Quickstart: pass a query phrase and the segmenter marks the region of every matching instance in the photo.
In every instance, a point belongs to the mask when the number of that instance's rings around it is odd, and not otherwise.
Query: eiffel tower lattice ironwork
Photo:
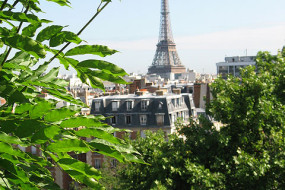
[[[157,74],[167,79],[174,79],[174,75],[180,73],[182,73],[186,71],[185,67],[182,65],[180,60],[176,49],[176,45],[174,42],[171,27],[169,12],[169,5],[168,0],[162,0],[161,7],[161,19],[160,23],[159,40],[154,58],[152,64],[149,68],[148,70],[148,74]]]

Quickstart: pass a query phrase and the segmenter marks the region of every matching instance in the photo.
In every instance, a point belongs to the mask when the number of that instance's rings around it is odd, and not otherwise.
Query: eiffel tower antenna
[[[152,64],[149,68],[148,70],[148,74],[157,74],[164,78],[172,80],[176,78],[182,73],[186,71],[185,67],[182,65],[177,52],[172,33],[171,26],[170,18],[169,5],[168,0],[162,0],[161,3],[161,18],[160,23],[159,38],[155,55]]]

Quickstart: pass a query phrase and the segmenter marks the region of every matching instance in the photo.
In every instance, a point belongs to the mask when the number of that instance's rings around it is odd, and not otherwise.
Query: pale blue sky
[[[224,60],[225,55],[230,56],[240,56],[245,55],[246,50],[248,55],[255,55],[258,50],[265,50],[270,51],[275,54],[285,43],[285,15],[284,10],[285,4],[285,0],[204,0],[200,1],[196,0],[169,0],[170,6],[170,14],[173,33],[179,55],[182,62],[187,68],[193,69],[199,72],[216,73],[216,63]],[[121,52],[105,59],[114,63],[123,68],[128,72],[135,72],[146,73],[148,68],[151,64],[155,51],[158,38],[160,17],[160,6],[161,0],[114,0],[89,27],[80,37],[92,44],[98,44],[107,45],[111,48],[119,50]],[[69,25],[69,30],[77,32],[83,25],[94,13],[96,9],[98,0],[83,0],[79,1],[71,0],[72,8],[65,8],[43,1],[42,6],[48,17],[56,24]]]

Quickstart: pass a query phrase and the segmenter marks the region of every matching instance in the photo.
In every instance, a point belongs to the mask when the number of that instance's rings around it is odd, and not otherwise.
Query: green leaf
[[[112,143],[119,144],[121,144],[121,140],[113,136],[113,135],[106,132],[100,129],[92,128],[88,128],[86,129],[82,129],[78,131],[75,132],[76,135],[83,137],[94,137],[98,138],[103,139]]]
[[[17,121],[13,119],[14,120],[10,120],[4,119],[5,120],[1,120],[0,124],[1,128],[1,132],[2,131],[8,134],[9,133],[11,133],[15,131],[17,127]],[[13,118],[8,118],[11,119]]]
[[[102,90],[103,91],[105,91],[105,88],[103,83],[102,80],[101,80],[95,76],[92,75],[91,72],[87,72],[89,73],[86,73],[86,75],[90,81],[91,86],[94,88],[98,88]]]
[[[67,0],[48,0],[46,1],[50,1],[58,4],[62,6],[69,6],[70,2]]]
[[[17,21],[22,22],[28,22],[34,24],[36,24],[40,22],[44,23],[48,23],[51,21],[45,20],[41,20],[36,16],[33,14],[27,14],[18,12],[6,11],[1,11],[0,14],[0,19],[7,20]]]
[[[28,68],[27,67],[32,67],[37,63],[37,59],[33,58],[31,58],[30,54],[27,54],[29,53],[22,51],[20,51],[16,53],[12,59],[8,60],[5,64],[7,63],[11,63],[15,65],[25,66],[25,68],[31,70]]]
[[[62,159],[61,159],[57,162],[62,169],[66,171],[72,178],[81,182],[95,189],[100,189],[103,187],[95,180],[99,180],[101,177],[101,172],[100,172],[94,168],[83,162],[73,159],[68,158],[64,158]]]
[[[57,67],[52,69],[51,69],[49,73],[47,74],[46,74],[38,79],[40,82],[45,82],[43,83],[47,82],[51,82],[56,79],[57,75],[58,77],[59,67]]]
[[[42,26],[42,25],[41,23],[37,23],[35,24],[31,24],[24,28],[23,27],[22,34],[22,35],[32,37],[35,35],[36,30]]]
[[[6,37],[11,35],[11,31],[5,27],[0,27],[0,37]]]
[[[21,182],[26,183],[30,182],[29,181],[29,178],[27,177],[25,172],[19,167],[15,165],[11,162],[7,160],[0,159],[0,164],[3,168],[4,169],[5,169],[12,174],[13,174],[13,177],[10,177],[9,181],[13,181],[12,179],[16,177],[16,178],[20,179],[20,185],[21,183]],[[1,142],[0,145],[1,147]]]
[[[34,72],[35,72],[35,76],[37,76],[37,77],[41,75],[46,71],[48,67],[48,63],[46,61],[45,63],[39,66]]]
[[[81,55],[90,54],[97,55],[103,57],[108,56],[106,55],[111,55],[117,52],[119,52],[118,51],[110,49],[106,46],[98,45],[83,45],[76,47],[67,51],[65,55],[68,56]]]
[[[51,37],[55,35],[61,31],[61,30],[65,27],[57,25],[51,25],[53,26],[49,26],[45,28],[41,31],[39,33],[36,38],[37,41],[43,42],[43,41],[51,39]]]
[[[78,160],[69,158],[65,158],[58,160],[57,164],[58,163],[64,170],[72,170],[77,171],[83,174],[87,177],[97,179],[95,180],[99,180],[101,177],[101,172],[99,171],[87,164]]]
[[[7,153],[7,154],[23,158],[27,157],[24,155],[26,154],[16,149],[13,149],[12,146],[7,143],[1,142],[0,143],[0,152],[3,153]]]
[[[32,142],[36,144],[42,144],[50,140],[52,140],[54,139],[60,134],[61,130],[59,127],[55,126],[45,126],[47,127],[43,127],[32,136]]]
[[[44,58],[46,54],[46,52],[42,44],[35,41],[29,37],[25,36],[18,35],[14,34],[16,35],[9,37],[3,37],[2,39],[3,43],[14,48],[22,50],[32,55],[37,58]]]
[[[90,146],[91,146],[96,150],[93,150],[93,151],[103,155],[109,156],[116,159],[120,162],[124,162],[125,161],[125,157],[122,153],[115,149],[107,145],[99,143],[92,142],[91,144],[90,142]]]
[[[64,171],[66,172],[74,179],[82,183],[95,190],[101,190],[105,189],[95,180],[96,179],[90,178],[79,172],[74,170],[68,170]]]
[[[92,139],[94,140],[90,141],[90,145],[99,144],[105,145],[111,147],[112,147],[118,151],[120,152],[129,153],[134,153],[139,154],[139,152],[134,149],[131,145],[123,144],[114,144],[109,142],[104,139]]]
[[[89,71],[93,77],[96,77],[101,79],[105,81],[109,81],[114,83],[123,84],[130,84],[127,82],[119,76],[113,76],[113,75],[103,71],[97,70],[90,71],[92,70]]]
[[[53,36],[52,37],[50,40],[50,47],[55,47],[60,45],[64,43],[65,42],[70,42],[78,44],[82,42],[82,40],[75,34],[71,32],[67,31],[63,31]]]
[[[123,69],[113,64],[106,61],[100,60],[85,60],[77,64],[77,66],[82,67],[90,68],[99,69],[107,73],[115,75],[122,76],[128,75]]]
[[[71,128],[84,127],[82,126],[87,127],[93,127],[102,126],[103,124],[99,121],[92,118],[82,117],[75,117],[77,118],[73,118],[65,120],[61,122],[60,126],[64,128]]]
[[[49,112],[44,116],[44,120],[48,122],[52,122],[59,121],[68,117],[74,116],[76,112],[66,108],[63,108],[59,109],[53,110]]]
[[[18,114],[24,114],[22,113],[27,112],[33,108],[33,105],[30,103],[26,103],[24,104],[18,105],[15,109],[15,113]]]
[[[7,98],[7,102],[9,102],[9,105],[16,103],[25,103],[29,102],[28,98],[26,97],[25,96],[22,92],[18,91],[18,89],[14,89],[9,95],[8,100]]]
[[[78,152],[85,153],[89,151],[90,151],[90,149],[87,144],[85,144],[82,140],[74,139],[64,139],[50,144],[47,149],[52,152],[60,153],[63,152]]]
[[[14,144],[25,145],[18,137],[12,136],[9,135],[5,133],[0,131],[0,140],[1,142]]]
[[[129,162],[133,162],[142,164],[151,165],[147,163],[143,160],[141,159],[140,159],[136,156],[132,154],[122,153],[124,156],[126,160],[127,161]]]
[[[40,102],[35,105],[34,106],[29,112],[30,118],[34,119],[37,118],[42,118],[46,112],[50,110],[53,106],[50,102],[44,101],[42,101]]]
[[[45,91],[49,94],[55,97],[65,101],[68,102],[78,105],[85,105],[82,102],[82,101],[74,99],[72,95],[66,93],[66,91],[51,89],[53,88],[46,88]]]
[[[41,125],[43,125],[40,121],[36,120],[23,120],[25,121],[21,121],[18,125],[19,125],[15,132],[16,135],[21,138],[28,137],[32,136],[32,135],[42,127],[44,127]]]

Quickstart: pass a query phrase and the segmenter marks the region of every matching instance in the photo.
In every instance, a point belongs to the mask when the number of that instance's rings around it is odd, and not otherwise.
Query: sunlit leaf
[[[82,45],[77,47],[76,47],[67,51],[65,55],[68,56],[81,55],[88,54],[92,54],[97,55],[103,57],[114,54],[114,53],[118,52],[118,51],[110,49],[106,46],[98,45]]]
[[[15,36],[7,37],[3,37],[2,39],[3,43],[12,47],[18,49],[25,51],[30,54],[37,58],[44,58],[46,54],[46,52],[43,47],[43,45],[32,39],[30,37],[18,35],[13,35]]]
[[[42,42],[46,40],[48,40],[53,36],[57,34],[59,32],[65,27],[57,25],[51,25],[53,26],[49,26],[40,31],[36,38],[36,40]]]

